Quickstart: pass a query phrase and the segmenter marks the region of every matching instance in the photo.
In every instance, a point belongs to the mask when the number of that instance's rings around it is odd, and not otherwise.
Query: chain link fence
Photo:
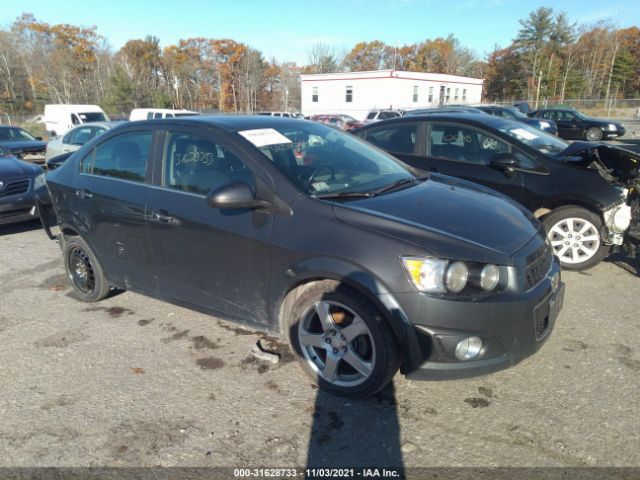
[[[599,117],[621,119],[640,119],[640,98],[634,98],[632,99],[567,99],[562,101],[547,99],[540,99],[537,109],[561,107],[575,109],[592,116]],[[502,105],[513,105],[514,101],[495,102]],[[535,102],[529,102],[529,105],[532,110],[536,109]]]

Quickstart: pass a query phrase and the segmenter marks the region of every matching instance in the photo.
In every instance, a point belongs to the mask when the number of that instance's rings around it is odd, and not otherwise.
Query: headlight
[[[545,121],[540,121],[539,125],[540,125],[541,128],[550,128],[550,123]]]
[[[608,130],[611,131],[615,131],[617,130],[617,126],[614,124],[608,124]]]
[[[448,292],[456,294],[461,292],[468,287],[475,289],[476,293],[489,292],[496,289],[500,282],[500,268],[490,264],[467,263],[460,261],[453,261],[435,258],[402,257],[402,261],[409,277],[416,288],[420,291],[428,293],[444,293]]]
[[[622,204],[604,213],[606,224],[610,231],[617,234],[621,234],[631,225],[632,215],[631,206]]]
[[[45,186],[46,182],[45,173],[42,173],[37,176],[36,176],[34,180],[33,189],[36,190],[44,186]]]

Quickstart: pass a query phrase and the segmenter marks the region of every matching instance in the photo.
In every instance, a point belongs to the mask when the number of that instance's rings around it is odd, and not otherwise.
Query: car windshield
[[[3,129],[0,129],[0,141],[34,141],[37,139],[30,134],[24,130],[17,128],[7,128]]]
[[[84,123],[104,121],[108,121],[108,118],[101,112],[89,112],[85,113],[79,113],[80,120],[81,118]]]
[[[285,175],[302,191],[312,196],[353,196],[374,194],[400,182],[410,183],[417,178],[392,157],[374,148],[357,138],[319,123],[305,122],[300,121],[275,126],[271,128],[241,131],[237,132],[250,141]]]
[[[554,154],[562,152],[568,147],[568,143],[553,135],[547,133],[523,123],[501,119],[494,124],[495,128],[508,135],[514,139],[531,147],[536,149],[544,154]]]
[[[514,107],[505,107],[505,109],[518,119],[527,119],[528,117],[518,109]]]

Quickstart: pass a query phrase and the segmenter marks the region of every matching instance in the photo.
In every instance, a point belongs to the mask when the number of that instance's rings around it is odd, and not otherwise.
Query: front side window
[[[318,87],[312,87],[312,102],[318,102],[319,95],[318,94]]]
[[[351,86],[347,86],[346,88],[346,92],[345,99],[347,103],[348,103],[352,102],[353,98],[353,87]]]
[[[255,190],[255,183],[253,173],[232,151],[208,138],[195,134],[179,132],[170,132],[167,137],[164,158],[164,186],[168,188],[201,195],[206,195],[211,191],[231,181],[241,181],[250,185]]]
[[[413,86],[413,100],[412,98],[413,103],[417,103],[418,101],[418,86]]]
[[[144,182],[152,137],[152,131],[138,131],[119,135],[111,138],[99,145],[88,155],[83,159],[80,172],[101,176],[109,177],[138,182]]]
[[[465,125],[441,124],[433,124],[429,135],[430,143],[430,153],[432,157],[483,165],[488,164],[490,157],[498,153],[505,153],[509,151],[509,145],[502,141],[485,133]]]
[[[366,140],[370,143],[378,147],[391,152],[413,154],[415,150],[417,135],[417,123],[403,123],[402,125],[375,128],[368,130],[366,134]]]

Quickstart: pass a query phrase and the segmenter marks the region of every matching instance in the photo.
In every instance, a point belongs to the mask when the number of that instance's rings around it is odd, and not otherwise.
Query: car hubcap
[[[362,383],[371,375],[375,363],[376,353],[371,333],[365,322],[357,315],[344,305],[330,301],[320,301],[312,305],[303,316],[298,327],[298,338],[304,358],[311,367],[319,376],[337,386],[354,386]]]
[[[600,246],[600,241],[599,232],[593,224],[585,219],[573,217],[561,220],[554,225],[550,230],[548,236],[555,253],[563,263],[570,264],[578,264],[589,260],[596,254]]]
[[[90,259],[84,250],[79,247],[74,247],[69,254],[69,276],[71,280],[78,289],[85,293],[89,293],[93,291],[95,287],[95,276]]]

